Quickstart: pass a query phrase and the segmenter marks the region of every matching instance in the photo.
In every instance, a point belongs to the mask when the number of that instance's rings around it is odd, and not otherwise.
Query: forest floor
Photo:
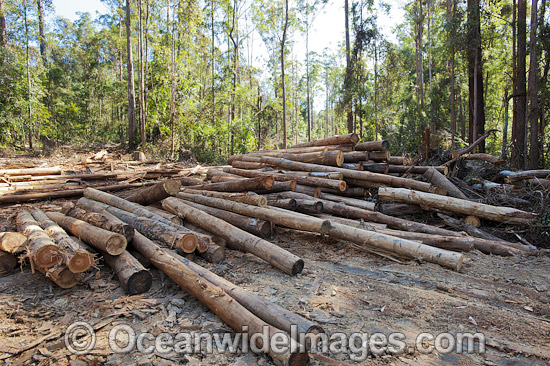
[[[349,354],[324,353],[335,361],[319,361],[320,357],[312,357],[311,365],[361,364],[378,365],[544,365],[550,362],[550,259],[546,250],[542,255],[523,258],[491,256],[476,251],[465,253],[466,263],[461,272],[454,272],[433,264],[413,262],[401,263],[354,249],[347,243],[315,234],[278,228],[270,241],[305,259],[305,270],[295,277],[289,277],[251,255],[229,250],[223,263],[214,266],[197,257],[197,262],[236,284],[286,308],[318,322],[328,334],[361,332],[369,334],[399,332],[404,334],[408,352],[398,355],[372,355],[360,362],[351,361]],[[75,288],[62,290],[38,273],[32,273],[28,265],[12,274],[0,276],[0,360],[8,365],[167,365],[178,364],[201,365],[271,365],[273,361],[261,354],[198,353],[194,354],[160,353],[145,354],[135,351],[125,354],[112,353],[108,344],[108,334],[117,324],[129,324],[136,330],[154,334],[186,332],[230,332],[230,328],[199,302],[159,271],[152,269],[154,282],[150,292],[136,296],[126,296],[113,272],[100,262],[97,268],[85,276]],[[424,354],[412,351],[417,335],[426,332],[436,335],[443,333],[483,333],[486,340],[486,352],[467,354]],[[88,355],[73,355],[66,347],[64,338],[67,327],[77,321],[89,322],[97,332],[96,347]],[[56,159],[20,157],[16,159],[1,159],[0,167],[28,164],[57,164]],[[30,204],[0,206],[0,230],[11,229],[8,218],[17,210]],[[32,204],[45,209],[60,205],[64,200]],[[65,163],[82,158],[79,154],[73,154]],[[177,319],[169,317],[169,310],[176,311]]]

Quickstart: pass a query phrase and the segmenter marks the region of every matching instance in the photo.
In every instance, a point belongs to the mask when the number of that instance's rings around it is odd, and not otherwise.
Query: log
[[[402,156],[390,156],[390,157],[387,162],[388,164],[397,165],[410,165],[411,161],[412,160],[408,157]]]
[[[276,208],[263,208],[201,196],[184,194],[180,194],[184,199],[195,202],[242,214],[267,220],[279,225],[299,230],[322,233],[338,239],[347,240],[362,246],[378,248],[411,258],[418,258],[442,265],[447,268],[458,270],[462,267],[463,257],[456,253],[434,248],[407,240],[355,228],[309,216]],[[341,206],[345,212],[351,209],[342,204],[336,204]],[[373,214],[381,214],[358,209],[354,209]],[[323,206],[331,202],[322,200]]]
[[[149,291],[152,285],[152,276],[149,270],[148,270],[134,257],[126,250],[119,255],[113,256],[101,251],[99,252],[103,257],[105,262],[116,274],[125,292],[131,295],[136,295]]]
[[[13,254],[18,254],[24,251],[27,243],[27,237],[19,232],[0,232],[0,250]]]
[[[342,180],[343,178],[343,174],[338,172],[315,172],[299,171],[285,170],[276,171],[276,172],[288,175],[296,175],[301,176],[308,175],[314,177],[321,178],[338,180]]]
[[[81,273],[87,271],[93,264],[93,258],[92,254],[85,250],[79,247],[79,243],[74,241],[62,228],[46,216],[47,215],[38,208],[33,208],[30,213],[48,235],[52,238],[63,253],[65,258],[64,262],[69,270],[74,273]]]
[[[433,191],[435,189],[428,183],[420,182],[410,179],[403,178],[362,171],[357,171],[335,167],[334,167],[290,161],[285,159],[278,158],[262,157],[261,160],[273,166],[279,166],[283,168],[298,170],[315,171],[331,171],[342,172],[346,181],[350,178],[353,179],[363,180],[376,183],[386,184],[391,186],[409,188],[427,192]]]
[[[133,239],[134,233],[134,229],[129,225],[119,220],[113,220],[112,217],[107,216],[103,213],[93,212],[89,212],[82,208],[78,207],[71,207],[69,206],[61,212],[67,216],[69,216],[81,220],[105,230],[123,235],[128,243]]]
[[[476,153],[474,154],[469,154],[465,156],[466,161],[467,160],[479,160],[488,162],[496,166],[500,165],[505,163],[505,160],[504,160],[492,155],[484,153]]]
[[[315,198],[319,198],[322,192],[321,188],[317,187],[316,188],[308,186],[298,185],[297,184],[295,191],[299,193],[307,194]]]
[[[268,205],[271,206],[277,207],[284,208],[288,210],[295,211],[297,207],[297,203],[295,199],[289,198],[281,198],[277,197],[275,198],[268,198]]]
[[[448,250],[467,252],[472,250],[475,248],[474,243],[474,238],[466,237],[448,236],[419,233],[410,232],[388,229],[377,229],[375,231],[394,236],[411,240],[420,242],[431,246]]]
[[[272,234],[272,225],[270,222],[249,217],[207,206],[189,202],[188,204],[215,217],[223,220],[237,227],[254,235],[265,238],[269,238]]]
[[[231,162],[231,166],[235,168],[248,169],[260,169],[270,166],[264,163],[248,161],[235,160]]]
[[[447,197],[429,193],[415,191],[403,188],[391,188],[383,187],[378,189],[378,194],[380,199],[417,204],[427,209],[448,211],[465,215],[474,215],[480,218],[509,224],[520,225],[531,225],[538,215],[507,207],[499,207],[452,197]]]
[[[185,178],[180,178],[180,183],[181,181],[182,186],[187,186],[200,185],[205,184],[205,181],[198,179],[194,178],[184,177]]]
[[[444,188],[449,196],[466,200],[469,198],[461,191],[439,171],[433,168],[430,168],[423,174],[427,181],[436,186]]]
[[[358,134],[353,133],[348,133],[350,134],[329,137],[323,139],[315,140],[294,145],[292,148],[298,148],[316,146],[337,145],[352,144],[356,144],[359,140]]]
[[[371,160],[375,162],[387,162],[390,158],[391,156],[389,151],[371,151],[373,152],[368,152],[368,158],[365,160]]]
[[[282,154],[278,157],[284,158],[289,160],[318,164],[336,166],[341,166],[344,161],[344,152],[337,150],[331,150],[333,151],[317,152],[301,154],[292,154],[290,153]]]
[[[286,181],[282,182],[276,181],[270,189],[266,189],[258,190],[255,191],[256,194],[264,194],[280,192],[285,191],[293,191],[297,189],[297,185],[295,180],[290,180],[292,181]],[[243,202],[244,203],[250,204],[251,203]],[[266,207],[264,206],[259,206],[262,207]]]
[[[0,176],[7,176],[30,175],[34,176],[39,175],[56,175],[61,174],[62,171],[60,167],[49,167],[45,168],[34,168],[12,169],[4,169],[0,170]]]
[[[144,206],[145,209],[168,220],[173,223],[177,225],[183,225],[183,220],[178,216],[166,211],[161,208],[154,206],[150,205],[148,206]]]
[[[252,192],[238,192],[236,193],[211,191],[195,190],[187,188],[183,188],[182,192],[193,194],[200,194],[206,196],[226,199],[228,200],[265,207],[267,204],[266,198],[256,193]],[[280,183],[276,181],[270,189],[279,188]],[[292,190],[292,181],[288,184],[285,182],[284,186],[290,188],[287,190]]]
[[[444,175],[448,175],[448,166],[417,166],[419,165],[411,166],[404,166],[398,165],[388,164],[388,173],[396,173],[403,174],[407,173],[418,174],[423,174],[430,169],[434,169],[440,173]]]
[[[38,223],[28,211],[20,211],[16,216],[16,224],[19,231],[20,232],[27,237],[27,244],[29,248],[27,252],[32,262],[36,267],[40,267],[45,269],[60,265],[63,261],[63,254],[60,248],[55,243],[39,225]]]
[[[424,214],[425,212],[420,206],[404,203],[377,203],[375,210],[386,215],[393,216],[403,216],[419,214]]]
[[[68,189],[68,190],[23,194],[16,194],[0,196],[0,204],[19,203],[43,200],[51,200],[59,198],[64,198],[81,197],[86,189]],[[154,183],[149,182],[140,183],[120,184],[96,187],[95,190],[106,191],[111,191],[146,186]]]
[[[344,162],[340,168],[352,170],[362,171],[364,170],[362,164],[360,163],[346,163]]]
[[[128,197],[126,199],[129,201],[137,203],[146,206],[158,202],[167,197],[176,195],[179,191],[181,187],[181,181],[174,179],[168,179],[157,183],[151,186],[143,188],[138,190]]]
[[[248,291],[232,283],[199,265],[177,255],[173,256],[187,265],[193,271],[208,281],[221,288],[230,296],[258,317],[268,323],[280,329],[290,333],[293,325],[296,326],[299,334],[318,333],[323,333],[324,331],[320,326],[270,301],[263,297]]]
[[[0,275],[3,275],[11,273],[17,266],[18,262],[17,258],[13,255],[7,252],[3,251],[0,250]]]
[[[126,248],[127,243],[125,238],[122,234],[113,233],[90,224],[84,221],[67,216],[57,212],[46,212],[46,215],[60,226],[82,240],[96,248],[104,251],[112,255],[120,255]]]
[[[224,172],[234,174],[245,177],[272,177],[278,181],[296,181],[296,183],[303,185],[326,188],[334,189],[342,191],[346,190],[346,181],[321,178],[308,175],[286,174],[271,172],[264,172],[232,168],[224,168]]]
[[[374,211],[376,206],[374,202],[366,201],[348,197],[344,197],[331,194],[323,192],[321,192],[320,196],[315,198],[319,198],[335,202],[343,203],[347,205],[364,209]],[[308,193],[305,194],[297,192],[282,192],[278,194],[284,198],[307,199],[312,199],[308,197],[314,197],[312,194]]]
[[[442,219],[446,225],[451,227],[457,230],[463,231],[471,236],[488,240],[505,242],[508,243],[508,242],[498,237],[465,223],[461,220],[457,219],[441,213],[437,213],[438,217]]]
[[[163,243],[170,248],[176,248],[181,250],[185,253],[193,253],[197,247],[197,235],[188,230],[184,231],[178,229],[172,225],[164,222],[155,221],[149,218],[139,216],[130,212],[108,205],[104,209],[119,219],[133,227],[136,230],[142,233],[152,240],[157,240]]]
[[[389,142],[386,140],[380,140],[382,141],[377,141],[361,142],[356,144],[355,146],[355,150],[360,151],[385,151],[389,150],[390,146]]]
[[[544,179],[535,178],[531,179],[528,179],[528,183],[532,186],[538,189],[539,188],[550,190],[550,180],[548,179]]]
[[[303,199],[297,199],[299,200],[295,200],[296,204],[295,210],[302,213],[312,214],[317,215],[322,213],[323,211],[323,205],[321,201],[315,200],[307,199],[309,200]]]
[[[213,176],[210,180],[211,183],[217,183],[233,181],[238,180],[242,180],[247,178],[238,177],[236,178],[234,177],[217,175],[215,176]]]
[[[451,159],[453,159],[445,164],[448,165],[455,161],[463,155],[464,155],[472,151],[487,138],[490,134],[494,132],[498,132],[498,130],[494,129],[492,129],[486,132],[476,140],[469,146],[468,147],[461,150],[455,150],[451,151]]]
[[[56,265],[52,267],[47,269],[39,266],[34,266],[49,279],[61,288],[66,289],[76,286],[81,277],[81,273],[74,273],[69,270],[65,265]]]
[[[225,253],[226,241],[222,238],[211,233],[199,227],[194,225],[187,222],[186,226],[197,233],[200,233],[203,237],[207,236],[209,239],[208,247],[204,252],[197,251],[199,256],[211,263],[215,264],[220,263],[225,260]]]
[[[174,198],[168,198],[163,201],[163,207],[172,212],[177,213],[181,212],[185,215],[187,220],[196,225],[225,239],[229,245],[239,250],[253,254],[269,263],[275,267],[288,274],[293,276],[299,273],[303,270],[304,263],[302,259],[291,253],[271,243],[246,232],[224,221],[206,213],[187,204],[182,200]],[[207,199],[220,200],[215,198],[200,196]]]
[[[346,190],[342,192],[328,189],[321,189],[322,194],[323,193],[327,193],[339,196],[355,198],[359,197],[363,198],[368,195],[366,194],[368,193],[366,189],[361,187],[350,187],[349,184],[346,188]]]
[[[361,161],[369,160],[369,152],[365,151],[353,151],[355,152],[350,152],[344,153],[344,162],[347,163],[357,163]]]
[[[234,181],[225,182],[217,183],[209,183],[198,185],[189,186],[188,188],[195,189],[215,191],[226,192],[239,192],[252,191],[266,189],[270,189],[275,181],[273,177],[269,175],[265,175],[252,178]]]
[[[387,185],[383,183],[374,182],[365,180],[349,178],[346,178],[347,183],[354,186],[365,189],[377,189],[380,187],[384,187]]]
[[[382,174],[388,174],[389,172],[389,165],[386,163],[361,163],[362,166],[365,171],[367,171]]]
[[[158,268],[185,290],[195,297],[217,315],[236,332],[242,333],[245,326],[248,327],[247,335],[261,334],[267,325],[271,336],[277,332],[282,332],[259,318],[230,296],[224,291],[190,269],[185,263],[192,263],[185,259],[179,260],[175,258],[143,236],[137,233],[134,246]],[[277,365],[297,366],[306,365],[308,358],[306,353],[293,353],[277,354],[273,352],[267,352]],[[174,198],[166,198],[169,200]]]
[[[471,215],[467,216],[466,216],[464,220],[466,224],[470,225],[476,228],[482,227],[481,226],[481,222],[479,218],[475,216]]]
[[[369,222],[365,222],[364,220],[356,220],[344,218],[327,214],[321,214],[316,216],[318,217],[333,222],[341,223],[350,226],[355,227],[361,229],[372,231],[376,231],[378,229],[387,229],[387,225]]]
[[[500,175],[505,177],[505,182],[511,184],[515,183],[522,180],[530,179],[534,178],[545,179],[550,179],[550,170],[528,170],[526,171],[515,172],[505,171],[500,171]]]

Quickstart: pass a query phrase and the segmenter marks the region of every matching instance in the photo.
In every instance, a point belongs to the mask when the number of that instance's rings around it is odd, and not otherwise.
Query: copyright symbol
[[[75,322],[68,327],[65,334],[64,339],[65,345],[70,352],[74,354],[81,355],[86,354],[94,348],[96,343],[96,336],[94,331],[91,325],[85,322]]]

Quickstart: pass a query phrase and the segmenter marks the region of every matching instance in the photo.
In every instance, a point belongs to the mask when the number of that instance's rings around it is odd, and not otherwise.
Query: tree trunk
[[[100,213],[96,212],[89,212],[85,209],[74,206],[70,206],[62,212],[66,215],[89,223],[102,229],[123,235],[128,243],[132,242],[134,235],[134,229],[129,225],[121,221],[115,217],[109,214],[105,211]],[[117,220],[113,220],[114,217]]]
[[[434,168],[430,168],[423,174],[427,181],[428,181],[434,185],[446,189],[448,195],[457,198],[468,199],[466,195],[461,191],[450,181],[442,174]]]
[[[353,118],[351,98],[351,77],[352,72],[351,67],[352,67],[351,62],[350,42],[349,31],[349,7],[348,0],[345,0],[345,26],[346,56],[346,78],[345,85],[346,91],[344,92],[349,94],[348,99],[348,103],[345,107],[347,110],[347,129],[349,134],[353,133]]]
[[[526,90],[526,17],[527,9],[526,0],[518,0],[517,27],[517,58],[516,81],[515,99],[517,104],[517,112],[513,122],[512,131],[512,140],[513,144],[512,153],[512,162],[515,167],[520,168],[525,167],[526,151],[526,136],[527,114],[526,107],[527,103]]]
[[[215,183],[208,183],[199,185],[189,186],[188,188],[194,189],[215,191],[224,192],[241,192],[252,191],[271,188],[274,183],[274,178],[270,175],[265,176],[257,177],[244,180],[236,180],[227,182]]]
[[[44,13],[44,9],[42,0],[37,0],[38,19],[39,33],[40,53],[43,61],[43,65],[46,65],[47,61],[47,48],[45,32],[44,17],[45,19]]]
[[[286,98],[285,75],[285,45],[287,36],[287,32],[289,19],[288,0],[285,0],[285,19],[283,27],[283,34],[280,45],[280,53],[281,74],[282,84],[282,95],[283,113],[282,117],[283,139],[283,149],[287,149],[287,138],[286,115]],[[309,112],[309,106],[308,109]]]
[[[25,246],[27,242],[27,237],[21,233],[15,232],[0,232],[0,250],[13,254],[17,254],[22,252],[25,250]]]
[[[63,254],[60,249],[39,225],[38,223],[28,211],[20,211],[16,217],[16,224],[18,229],[22,234],[27,236],[27,244],[29,248],[27,251],[31,261],[35,265],[42,268],[50,268],[59,265],[63,262]]]
[[[288,274],[294,276],[302,271],[304,263],[302,259],[273,244],[248,233],[224,221],[186,204],[185,201],[174,198],[168,198],[163,201],[163,207],[173,213],[183,213],[187,220],[196,225],[223,238],[232,246],[237,249],[253,254],[269,263],[275,267]],[[206,197],[211,199],[218,200],[217,198]]]
[[[0,0],[0,47],[4,47],[5,46],[7,42],[6,27],[5,17],[4,8],[4,0]]]
[[[128,197],[126,199],[129,201],[137,203],[143,205],[148,205],[159,202],[163,199],[177,194],[181,187],[181,181],[174,179],[167,179],[156,184],[148,187],[143,188],[138,190]]]
[[[450,49],[449,72],[450,70],[450,111],[451,133],[451,148],[454,148],[455,144],[455,139],[457,130],[456,117],[455,90],[455,29],[456,7],[456,0],[447,0],[447,22],[450,23],[450,28],[448,37],[449,41],[448,41]]]
[[[538,63],[537,40],[537,30],[538,24],[537,15],[537,0],[532,0],[531,12],[530,47],[529,86],[528,95],[529,93],[529,113],[528,113],[530,128],[530,147],[528,165],[528,169],[536,169],[539,167],[540,155],[539,118],[538,93],[537,80],[538,82]]]
[[[252,192],[240,192],[234,193],[210,191],[196,190],[185,188],[182,191],[186,193],[193,194],[200,194],[206,196],[226,199],[228,200],[265,207],[267,204],[266,198],[262,196]]]
[[[147,292],[152,287],[152,275],[140,262],[127,251],[126,250],[119,255],[115,256],[99,251],[106,263],[116,274],[124,290],[131,296]]]
[[[26,63],[27,85],[27,107],[28,115],[29,149],[32,150],[33,148],[33,134],[34,126],[32,116],[31,95],[32,97],[31,90],[30,63],[29,44],[29,34],[27,14],[27,0],[23,0],[24,12],[25,37],[26,43]]]
[[[139,60],[138,59],[139,67],[139,90],[138,88],[139,112],[140,131],[141,139],[141,147],[143,152],[146,153],[146,146],[145,123],[145,110],[144,87],[144,68],[143,45],[142,3],[142,0],[138,0],[138,38]]]
[[[424,107],[423,73],[423,24],[424,18],[422,6],[422,0],[415,1],[415,13],[414,17],[415,25],[415,43],[416,65],[416,92],[418,107],[418,120],[419,136],[422,136],[425,127],[423,115]]]
[[[126,21],[125,19],[126,27],[127,60],[128,86],[128,144],[130,149],[134,149],[136,145],[135,130],[135,101],[134,76],[132,50],[131,27],[131,13],[130,0],[126,0]]]

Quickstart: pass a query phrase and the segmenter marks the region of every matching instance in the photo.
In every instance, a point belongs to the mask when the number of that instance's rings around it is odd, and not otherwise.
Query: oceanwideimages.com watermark
[[[425,354],[437,353],[442,354],[485,353],[485,337],[483,333],[440,333],[436,335],[429,333],[419,333],[411,344],[404,334],[399,332],[387,334],[381,333],[335,333],[331,334],[321,333],[300,333],[297,326],[292,325],[290,334],[283,332],[269,334],[270,327],[264,326],[262,332],[250,333],[246,325],[239,333],[215,333],[197,332],[161,333],[156,336],[148,332],[140,332],[126,324],[118,324],[111,329],[107,337],[108,346],[113,353],[123,354],[137,351],[143,354],[161,353],[201,354],[210,354],[214,352],[239,353],[256,352],[281,354],[307,352],[329,354],[348,354],[352,361],[363,361],[370,355],[396,355],[420,353]],[[93,351],[97,343],[97,336],[92,326],[85,322],[75,322],[68,327],[64,337],[65,345],[71,353],[82,355]]]

